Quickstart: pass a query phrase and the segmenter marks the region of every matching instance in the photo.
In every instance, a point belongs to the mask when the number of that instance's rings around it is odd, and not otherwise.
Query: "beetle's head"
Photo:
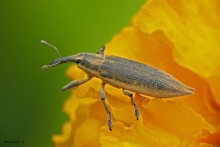
[[[75,55],[69,56],[58,58],[52,61],[51,62],[49,65],[45,65],[41,68],[43,69],[47,69],[51,67],[55,67],[56,66],[64,63],[73,62],[77,64],[81,63],[81,62],[83,59],[83,57],[85,53],[79,53]]]
[[[84,71],[94,73],[92,72],[97,71],[100,65],[101,60],[103,60],[104,59],[103,54],[105,48],[106,47],[102,46],[99,51],[98,54],[86,53],[79,53],[75,55],[64,57],[59,58],[54,60],[48,65],[46,65],[42,66],[42,69],[47,69],[51,67],[55,67],[56,66],[64,63],[73,62],[77,64],[79,68],[83,69]],[[60,56],[59,50],[54,46],[43,40],[41,40],[41,44],[42,43],[50,47],[52,47]]]
[[[72,62],[76,63],[78,67],[91,75],[96,75],[100,67],[100,66],[104,59],[102,55],[98,54],[88,53],[80,53],[71,56],[63,57],[53,60],[49,65],[45,65],[41,68],[43,69],[47,69],[51,67],[54,67],[61,64],[65,63]]]

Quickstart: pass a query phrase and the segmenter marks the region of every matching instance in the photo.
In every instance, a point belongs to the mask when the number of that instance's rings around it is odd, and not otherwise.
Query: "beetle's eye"
[[[76,63],[78,64],[82,61],[80,59],[76,59]]]

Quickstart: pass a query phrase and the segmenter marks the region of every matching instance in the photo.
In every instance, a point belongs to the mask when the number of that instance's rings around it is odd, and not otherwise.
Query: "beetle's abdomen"
[[[114,56],[106,56],[104,61],[100,67],[99,73],[98,77],[104,81],[104,82],[116,87],[125,89],[142,94],[154,97],[172,97],[191,94],[193,93],[193,88],[191,88],[183,84],[179,81],[167,73],[164,72],[155,68],[135,61],[122,58]]]

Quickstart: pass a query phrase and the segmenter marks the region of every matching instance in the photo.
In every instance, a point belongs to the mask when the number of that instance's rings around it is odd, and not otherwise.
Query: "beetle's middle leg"
[[[112,118],[109,108],[108,108],[106,103],[105,100],[105,93],[104,88],[105,84],[106,83],[102,82],[100,90],[100,98],[102,101],[105,109],[108,115],[108,124],[109,130],[113,130],[111,128],[112,122]]]
[[[123,88],[123,93],[131,98],[131,103],[134,107],[136,119],[138,120],[139,115],[139,111],[137,106],[134,101],[132,92],[128,91],[130,90],[124,90]]]
[[[65,91],[69,89],[80,85],[90,80],[92,78],[88,77],[87,79],[77,80],[72,81],[63,87],[62,90]]]

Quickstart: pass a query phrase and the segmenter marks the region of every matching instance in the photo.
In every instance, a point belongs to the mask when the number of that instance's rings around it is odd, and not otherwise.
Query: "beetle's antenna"
[[[54,45],[50,44],[44,40],[39,41],[41,42],[41,43],[53,48],[57,53],[61,58],[61,55],[59,51]]]

